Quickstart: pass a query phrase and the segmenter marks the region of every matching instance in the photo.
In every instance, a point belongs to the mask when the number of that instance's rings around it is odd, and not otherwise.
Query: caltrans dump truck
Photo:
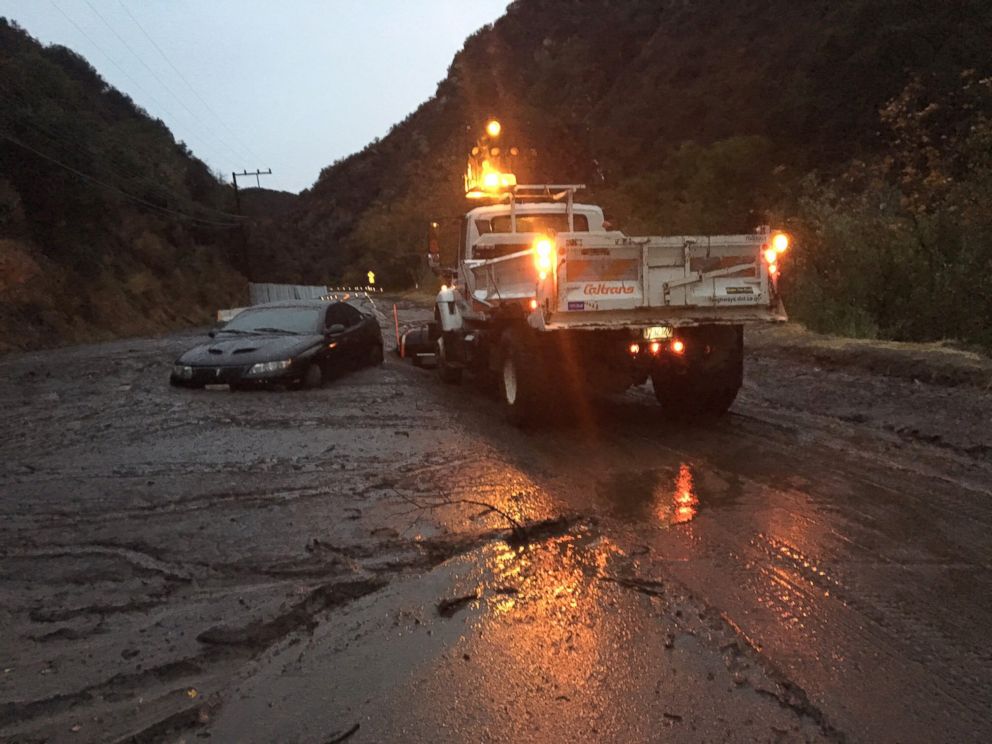
[[[650,380],[666,416],[682,419],[723,414],[732,404],[743,380],[743,326],[787,320],[777,289],[779,260],[790,244],[787,234],[765,228],[744,235],[633,237],[607,228],[601,208],[574,201],[581,184],[520,185],[487,154],[497,150],[489,136],[474,149],[466,184],[469,197],[493,202],[470,210],[464,219],[456,267],[447,271],[448,281],[436,298],[436,367],[444,382],[459,384],[465,372],[495,376],[508,418],[516,424],[553,415],[554,406],[599,392],[618,392]]]

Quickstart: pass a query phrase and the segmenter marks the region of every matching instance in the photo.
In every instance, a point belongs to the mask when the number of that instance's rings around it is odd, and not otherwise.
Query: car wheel
[[[323,382],[324,375],[319,364],[315,363],[311,363],[301,379],[301,387],[304,389],[315,389],[320,387]]]

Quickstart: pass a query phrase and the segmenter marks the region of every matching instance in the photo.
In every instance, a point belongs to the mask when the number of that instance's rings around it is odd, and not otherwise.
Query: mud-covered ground
[[[523,741],[989,741],[992,735],[992,393],[975,384],[940,384],[824,359],[765,340],[748,353],[746,386],[728,419],[700,427],[663,424],[649,388],[561,413],[564,421],[524,433],[504,423],[493,396],[472,386],[451,387],[389,355],[384,367],[360,370],[315,391],[239,393],[173,390],[165,383],[171,359],[195,338],[188,334],[0,357],[0,741],[197,741],[248,742]],[[404,323],[423,314],[406,303]]]

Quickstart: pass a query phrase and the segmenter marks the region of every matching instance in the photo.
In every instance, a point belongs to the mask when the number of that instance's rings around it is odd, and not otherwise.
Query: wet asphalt
[[[171,360],[198,337],[189,333],[1,357],[0,373],[0,741],[336,742],[441,741],[758,741],[947,742],[992,741],[992,394],[976,388],[932,385],[849,369],[820,369],[812,360],[748,353],[745,388],[727,419],[695,427],[665,424],[648,387],[602,401],[577,402],[544,426],[523,432],[504,423],[493,392],[470,382],[454,388],[394,357],[307,392],[185,391],[166,385]],[[406,301],[400,311],[404,325],[423,317],[424,310]]]

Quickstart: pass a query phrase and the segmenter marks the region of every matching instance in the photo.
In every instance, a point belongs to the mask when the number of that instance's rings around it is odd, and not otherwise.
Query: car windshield
[[[240,313],[221,329],[222,332],[264,332],[283,331],[293,333],[316,333],[325,308],[319,307],[274,307],[268,308],[249,309]]]

